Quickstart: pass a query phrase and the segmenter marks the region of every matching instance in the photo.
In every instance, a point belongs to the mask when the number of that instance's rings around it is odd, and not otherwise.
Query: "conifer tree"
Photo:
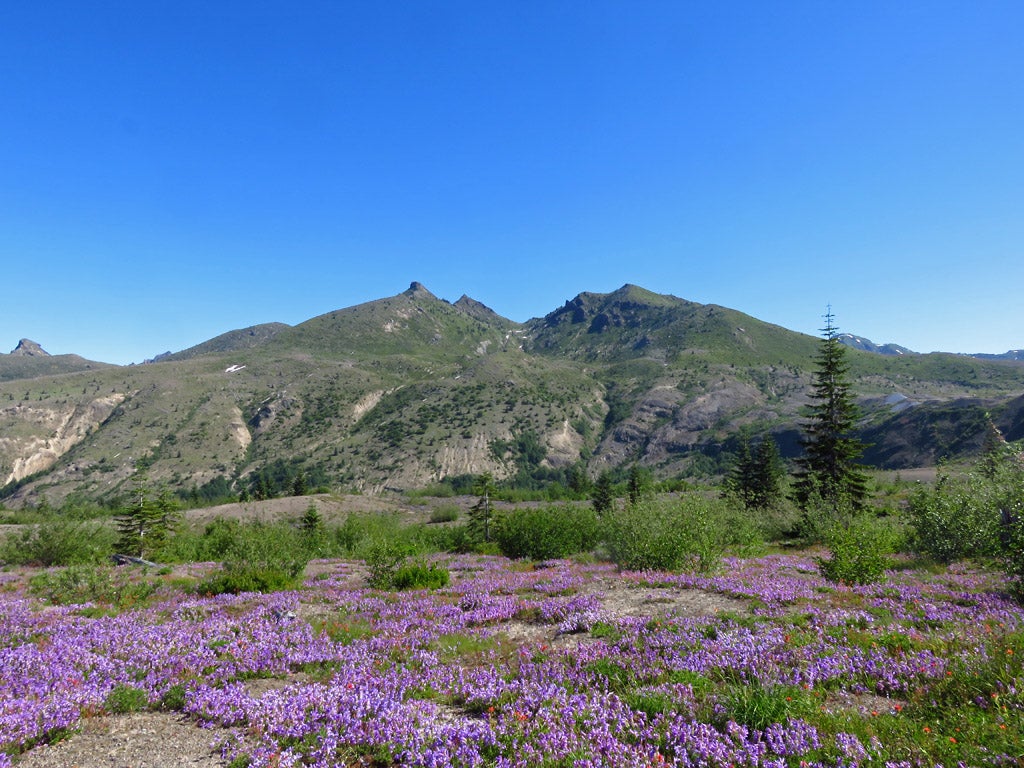
[[[644,498],[652,494],[653,490],[653,482],[651,476],[650,471],[635,464],[631,468],[628,476],[627,487],[627,492],[630,506],[635,506],[641,502]]]
[[[479,497],[477,501],[469,511],[469,524],[470,532],[477,541],[490,542],[492,537],[492,527],[493,511],[491,497],[496,491],[493,476],[489,473],[483,473],[474,481],[473,492]]]
[[[600,474],[596,482],[593,490],[593,494],[591,499],[595,513],[599,516],[609,513],[613,510],[614,502],[614,493],[613,484],[609,473],[606,471]]]
[[[794,487],[795,499],[804,506],[815,495],[833,506],[848,501],[855,509],[863,506],[867,493],[867,478],[858,462],[865,447],[852,433],[859,414],[854,402],[848,377],[849,367],[845,357],[846,349],[839,339],[833,316],[829,307],[816,361],[811,396],[812,402],[806,412],[805,438],[801,441],[805,454],[798,459]]]
[[[777,446],[773,438],[765,435],[754,449],[748,436],[744,434],[740,439],[738,449],[724,480],[725,494],[735,498],[747,509],[765,510],[771,507],[782,497],[781,484],[783,472]]]
[[[754,507],[758,509],[766,509],[775,505],[783,496],[782,485],[785,472],[776,442],[770,435],[765,435],[758,445],[754,455],[755,466],[754,471]]]
[[[145,559],[150,557],[166,544],[177,522],[178,515],[176,502],[168,489],[164,488],[158,497],[154,498],[151,490],[143,479],[132,493],[130,503],[115,517],[118,533],[117,550],[121,553]]]
[[[739,443],[723,482],[726,497],[734,498],[746,508],[752,507],[752,486],[751,482],[754,470],[753,457],[749,435],[743,433],[739,439]]]
[[[986,412],[984,416],[986,421],[986,433],[983,441],[981,469],[983,474],[990,479],[995,478],[1005,461],[1012,453],[1007,442],[993,420],[990,413]]]

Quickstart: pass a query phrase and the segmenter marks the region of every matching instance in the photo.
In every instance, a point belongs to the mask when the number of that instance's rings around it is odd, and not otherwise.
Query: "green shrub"
[[[186,686],[182,683],[176,683],[168,688],[161,697],[160,702],[161,709],[175,711],[180,711],[184,709],[186,698]]]
[[[404,562],[407,556],[411,554],[409,549],[390,539],[382,539],[373,543],[365,559],[366,564],[370,572],[369,581],[370,586],[379,589],[389,589],[393,587],[395,575]]]
[[[825,537],[830,554],[830,559],[819,559],[819,566],[823,575],[830,581],[854,585],[878,582],[890,564],[890,556],[894,551],[898,536],[891,526],[884,523],[870,513],[864,512],[846,523],[837,523]]]
[[[168,544],[164,551],[166,559],[180,562],[199,562],[222,561],[236,545],[239,539],[244,535],[243,524],[236,520],[221,518],[216,518],[205,526],[201,532],[194,529],[180,531]]]
[[[671,501],[650,501],[614,510],[607,515],[605,542],[611,559],[622,569],[635,570],[686,570],[709,571],[716,567],[720,560],[723,548],[724,532],[722,507],[719,503],[695,496]]]
[[[1006,527],[1005,538],[1004,560],[1006,572],[1011,578],[1009,586],[1011,592],[1017,601],[1024,604],[1024,510],[1018,510],[1016,519]]]
[[[338,554],[359,559],[366,559],[381,541],[391,541],[411,554],[423,554],[442,550],[446,534],[445,528],[422,525],[408,525],[400,514],[367,513],[367,514],[349,514],[341,525],[337,527],[330,533]]]
[[[393,575],[391,587],[398,590],[425,589],[438,589],[448,585],[450,578],[448,570],[436,563],[428,563],[421,561],[406,562],[398,568]]]
[[[195,586],[196,593],[203,595],[238,594],[246,592],[267,593],[292,589],[298,585],[297,575],[281,567],[232,563],[225,566],[222,571],[212,574]]]
[[[148,696],[145,690],[124,684],[119,684],[113,688],[104,700],[104,709],[108,712],[115,714],[123,714],[141,711],[148,706]]]
[[[913,531],[910,545],[915,551],[928,556],[941,563],[949,563],[964,559],[996,555],[1000,547],[1000,505],[1002,492],[997,483],[981,475],[971,475],[960,479],[941,477],[933,488],[921,488],[909,499],[908,514]]]
[[[370,586],[379,589],[432,589],[446,586],[449,582],[449,573],[447,569],[437,564],[429,564],[420,559],[410,561],[411,549],[391,540],[382,540],[375,543],[367,557],[366,562],[370,572],[369,581]]]
[[[528,558],[536,560],[559,559],[592,549],[600,539],[597,515],[591,507],[562,506],[517,509],[504,515],[495,526],[495,539],[502,554],[513,559]]]
[[[108,566],[95,566],[77,565],[55,570],[50,570],[36,575],[29,582],[30,591],[38,597],[56,605],[95,603],[118,609],[129,608],[143,603],[156,591],[156,585],[151,581],[138,577],[138,571],[124,571]]]
[[[78,521],[56,518],[28,526],[7,538],[0,550],[0,562],[15,565],[27,565],[43,567],[97,564],[109,556],[113,550],[115,535],[110,527],[96,521]]]
[[[196,587],[200,594],[214,594],[250,592],[264,593],[294,588],[298,583],[310,556],[304,532],[286,524],[268,524],[259,522],[240,524],[227,521],[216,521],[208,526],[199,547],[205,552],[219,552],[222,560],[222,571],[212,574]]]
[[[453,505],[445,505],[433,509],[429,518],[429,522],[435,524],[454,522],[459,518],[459,508]]]

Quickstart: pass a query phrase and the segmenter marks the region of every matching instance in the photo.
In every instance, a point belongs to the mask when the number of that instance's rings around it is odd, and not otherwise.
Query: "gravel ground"
[[[200,727],[180,714],[166,713],[135,713],[131,714],[86,718],[80,731],[60,742],[35,748],[16,761],[18,768],[217,768],[226,765],[212,745],[218,732]]]

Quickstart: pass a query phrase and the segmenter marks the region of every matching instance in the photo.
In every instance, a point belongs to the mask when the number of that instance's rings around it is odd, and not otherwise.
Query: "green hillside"
[[[703,305],[628,285],[610,294],[582,293],[547,316],[518,325],[466,296],[449,304],[415,282],[402,294],[321,315],[293,327],[272,323],[228,333],[152,364],[125,367],[105,366],[0,381],[0,498],[9,505],[69,499],[114,500],[144,473],[150,481],[199,494],[276,492],[293,482],[366,492],[419,487],[448,478],[485,472],[520,485],[566,478],[571,467],[596,473],[638,463],[665,477],[714,472],[740,429],[776,435],[784,452],[794,451],[819,341],[723,307]],[[984,412],[992,413],[1006,435],[1024,435],[1024,368],[1020,363],[935,354],[887,357],[849,349],[852,379],[864,412],[863,430],[878,466],[909,467],[977,451]]]

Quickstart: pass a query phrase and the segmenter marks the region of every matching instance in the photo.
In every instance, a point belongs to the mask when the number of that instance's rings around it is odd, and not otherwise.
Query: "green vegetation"
[[[7,484],[0,496],[18,505],[63,507],[72,498],[111,508],[125,507],[142,473],[190,507],[310,493],[411,489],[441,480],[455,492],[459,464],[495,476],[496,497],[508,501],[585,499],[600,470],[610,470],[617,484],[634,464],[651,470],[655,480],[686,478],[712,482],[726,467],[726,450],[743,425],[754,434],[775,434],[788,461],[796,456],[790,435],[799,417],[794,404],[811,379],[816,341],[725,308],[701,305],[627,285],[609,294],[583,294],[546,317],[520,326],[468,301],[448,304],[418,286],[391,298],[325,314],[293,328],[272,325],[231,332],[150,366],[77,368],[14,371],[28,357],[5,360],[0,376],[0,475],[7,477],[60,422],[81,439],[52,466]],[[850,393],[872,398],[858,436],[873,443],[871,462],[908,466],[976,454],[990,410],[1005,428],[1019,425],[1019,410],[1010,397],[1020,393],[1020,365],[947,355],[909,355],[896,359],[850,350],[847,356]],[[884,401],[893,393],[924,404],[897,411]]]
[[[31,577],[30,590],[38,597],[54,605],[93,603],[103,608],[116,611],[139,606],[147,601],[157,589],[157,584],[152,578],[108,566],[73,565],[62,569],[47,570]]]
[[[674,502],[654,501],[629,505],[610,514],[606,524],[606,543],[611,559],[621,568],[631,570],[684,570],[711,571],[717,566],[723,551],[725,534],[721,509],[715,502],[694,497]]]
[[[818,560],[821,572],[829,580],[852,585],[873,583],[881,580],[885,570],[891,566],[891,555],[896,552],[899,536],[890,524],[879,519],[872,512],[862,512],[849,519],[836,522],[826,534],[825,541],[830,553],[830,558]]]
[[[141,483],[134,493],[134,502],[115,516],[118,533],[117,549],[119,553],[146,559],[158,556],[162,549],[166,547],[177,523],[177,508],[169,491],[165,489],[156,499],[152,499],[152,491]]]
[[[0,563],[47,567],[51,566],[96,564],[106,559],[114,548],[114,531],[102,522],[93,520],[86,521],[57,517],[51,514],[42,520],[26,525],[19,531],[8,536],[0,546]]]
[[[747,435],[742,435],[739,441],[739,446],[730,468],[723,481],[723,490],[725,495],[734,499],[746,509],[753,512],[763,512],[778,506],[783,500],[783,482],[785,473],[775,440],[769,435],[762,437],[755,448],[751,448],[751,441]]]
[[[601,539],[598,518],[592,509],[577,506],[547,507],[517,509],[502,516],[496,527],[495,538],[502,554],[513,559],[524,558],[539,560],[565,558],[571,555],[592,550]]]

